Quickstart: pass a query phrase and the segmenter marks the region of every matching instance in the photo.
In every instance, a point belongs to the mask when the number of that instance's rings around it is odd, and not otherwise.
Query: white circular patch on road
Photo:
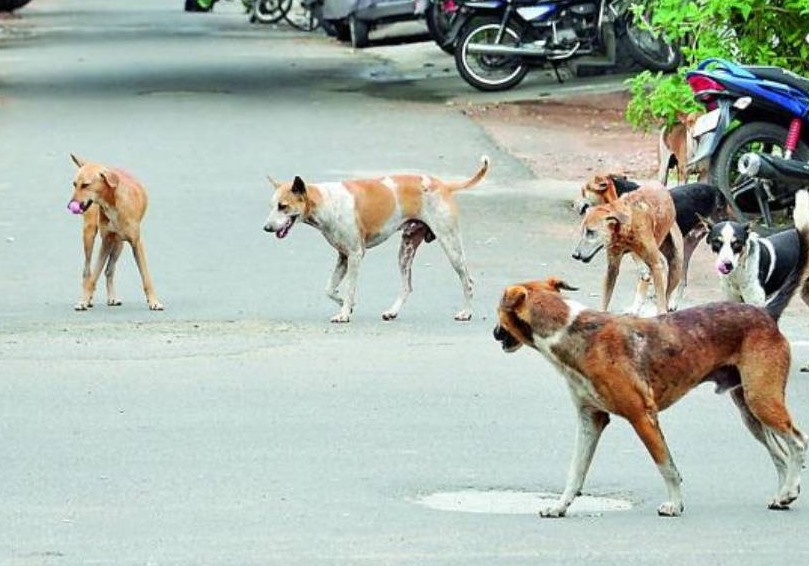
[[[505,514],[538,514],[540,510],[552,505],[560,498],[557,494],[541,492],[528,492],[508,490],[490,490],[486,491],[470,490],[434,493],[417,499],[417,503],[436,510],[474,513]],[[583,495],[576,498],[568,510],[568,514],[589,515],[596,515],[606,512],[631,510],[632,505],[629,501],[615,498]]]

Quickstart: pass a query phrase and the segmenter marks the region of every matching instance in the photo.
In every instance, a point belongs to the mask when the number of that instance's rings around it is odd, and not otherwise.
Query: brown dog
[[[151,310],[162,310],[163,306],[156,297],[147,265],[145,249],[141,235],[141,223],[147,208],[147,194],[143,186],[130,175],[119,169],[111,169],[99,164],[89,162],[71,154],[72,161],[79,167],[73,183],[74,191],[67,209],[76,214],[83,214],[83,241],[85,260],[82,297],[75,306],[75,310],[86,310],[92,306],[92,300],[98,278],[106,264],[107,304],[114,307],[121,304],[114,291],[114,276],[116,263],[126,241],[130,244],[142,281],[148,305]],[[96,233],[100,234],[101,246],[94,269],[89,270]]]
[[[650,269],[655,291],[658,315],[667,312],[671,295],[681,280],[683,257],[683,237],[675,221],[676,215],[673,200],[668,190],[654,186],[645,186],[628,193],[612,202],[588,208],[581,225],[581,238],[573,253],[573,258],[588,263],[602,247],[606,249],[608,266],[603,285],[602,310],[608,309],[623,256],[630,252],[639,264],[644,264]],[[638,313],[645,299],[648,285],[646,278],[639,277],[632,311]],[[660,248],[665,239],[670,238],[671,260],[667,261]],[[668,266],[667,282],[664,278],[664,272]]]
[[[556,504],[540,513],[546,517],[563,517],[582,487],[601,433],[614,413],[628,420],[656,463],[668,490],[668,500],[658,507],[658,515],[675,516],[682,514],[681,479],[659,426],[658,415],[703,381],[715,381],[719,392],[729,390],[750,432],[767,448],[778,472],[779,486],[770,509],[786,509],[798,496],[807,438],[795,426],[786,407],[784,393],[790,366],[789,341],[779,332],[776,322],[761,308],[738,303],[713,303],[649,319],[629,316],[616,316],[587,309],[561,295],[560,289],[573,289],[562,281],[552,278],[507,287],[500,303],[494,335],[507,353],[526,345],[542,353],[567,379],[579,420],[575,451],[564,491]]]
[[[632,181],[622,172],[600,172],[596,174],[582,185],[580,198],[574,201],[574,208],[579,214],[583,214],[588,207],[612,202],[627,193],[635,190],[641,186]],[[663,184],[652,181],[644,185],[649,187],[666,188]]]
[[[689,174],[693,173],[698,175],[698,181],[703,182],[707,180],[708,172],[705,167],[696,168],[687,166],[696,149],[696,143],[692,132],[697,119],[703,114],[699,112],[694,112],[687,114],[679,113],[677,122],[670,126],[664,126],[660,132],[658,150],[658,179],[663,185],[667,185],[669,169],[676,168],[678,185],[687,183]]]

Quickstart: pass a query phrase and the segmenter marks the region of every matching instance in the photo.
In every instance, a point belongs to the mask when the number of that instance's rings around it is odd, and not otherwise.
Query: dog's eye
[[[89,187],[90,185],[90,184],[86,182],[81,184],[81,189],[85,189]]]
[[[722,243],[717,241],[712,241],[711,244],[711,248],[713,252],[719,252],[722,246]]]
[[[278,211],[284,212],[284,211],[288,210],[289,206],[288,204],[281,202],[282,203],[278,203]]]
[[[585,231],[585,237],[589,239],[591,239],[595,237],[595,230],[591,229],[592,228],[587,228]]]
[[[738,241],[736,241],[731,244],[731,249],[732,249],[734,253],[738,253],[742,251],[743,247],[742,243]]]

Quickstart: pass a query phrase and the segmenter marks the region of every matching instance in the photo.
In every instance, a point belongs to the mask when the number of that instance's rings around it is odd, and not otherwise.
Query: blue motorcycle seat
[[[743,66],[742,68],[746,70],[761,79],[786,84],[800,90],[809,96],[809,79],[804,78],[794,73],[790,72],[778,67],[768,66]]]

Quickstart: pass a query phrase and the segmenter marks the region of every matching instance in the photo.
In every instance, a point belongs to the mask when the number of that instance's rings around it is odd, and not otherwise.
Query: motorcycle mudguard
[[[720,99],[718,103],[720,112],[720,116],[717,125],[714,129],[703,134],[697,139],[697,147],[688,165],[692,166],[706,159],[711,158],[724,138],[728,128],[733,118],[733,101],[729,99]]]
[[[449,29],[441,46],[449,46],[454,45],[457,41],[458,37],[465,26],[471,19],[493,12],[499,13],[502,9],[503,4],[502,0],[478,0],[480,1],[465,2],[463,5],[464,9],[456,14],[452,19]]]

